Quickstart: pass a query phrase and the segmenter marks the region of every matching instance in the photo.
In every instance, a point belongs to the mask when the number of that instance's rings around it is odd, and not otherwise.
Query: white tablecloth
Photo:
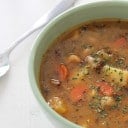
[[[0,78],[0,128],[55,128],[52,124],[46,117],[45,113],[37,102],[32,92],[29,81],[28,76],[28,63],[30,51],[35,38],[37,36],[38,32],[36,32],[23,42],[14,50],[10,56],[11,66],[11,70],[4,77]],[[0,52],[7,48],[11,43],[14,40],[24,32],[29,29],[32,24],[43,14],[51,8],[58,0],[0,0],[0,17],[1,15],[0,24]],[[97,0],[78,0],[76,4],[77,5],[81,4],[82,3],[86,3],[95,1]]]

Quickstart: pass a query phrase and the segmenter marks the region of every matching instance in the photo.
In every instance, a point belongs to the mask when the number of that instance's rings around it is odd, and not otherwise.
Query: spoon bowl
[[[8,53],[6,52],[2,53],[0,55],[0,77],[7,73],[10,68],[9,57]]]

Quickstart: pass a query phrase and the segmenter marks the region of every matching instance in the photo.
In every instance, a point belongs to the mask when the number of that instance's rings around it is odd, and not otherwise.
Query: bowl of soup
[[[72,9],[62,14],[50,22],[39,35],[36,39],[31,52],[29,63],[29,76],[32,89],[35,96],[42,108],[46,113],[47,116],[56,128],[127,128],[128,126],[128,12],[128,1],[105,1],[103,2],[97,2],[80,6]]]

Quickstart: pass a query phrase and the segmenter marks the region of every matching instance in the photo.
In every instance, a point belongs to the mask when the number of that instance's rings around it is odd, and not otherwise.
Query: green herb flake
[[[120,102],[122,100],[122,96],[118,95],[115,97],[115,101]]]

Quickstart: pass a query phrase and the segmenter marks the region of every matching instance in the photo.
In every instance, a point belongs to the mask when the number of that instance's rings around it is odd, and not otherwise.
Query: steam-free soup
[[[47,51],[43,57],[41,66],[40,71],[40,87],[42,94],[49,105],[52,108],[58,113],[67,119],[86,128],[128,128],[128,22],[115,19],[113,20],[107,19],[105,20],[93,21],[85,23],[70,30],[60,36]]]

